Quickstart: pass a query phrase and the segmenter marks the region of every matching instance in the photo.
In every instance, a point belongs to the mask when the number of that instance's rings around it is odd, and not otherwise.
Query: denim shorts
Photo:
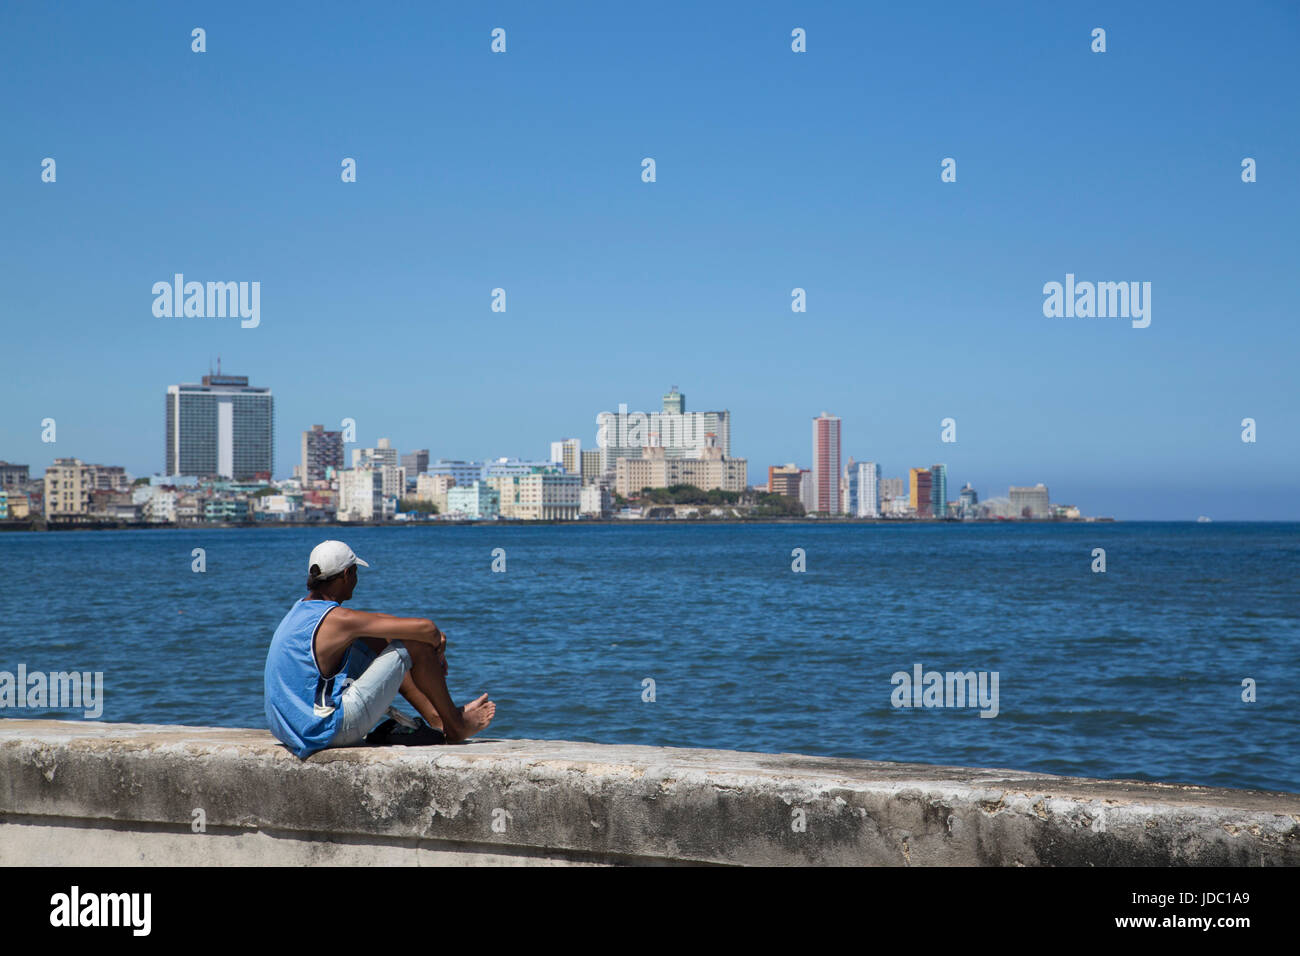
[[[341,699],[343,716],[340,726],[329,746],[347,746],[359,743],[382,720],[398,693],[403,679],[411,668],[410,652],[401,641],[393,640],[376,656],[363,640],[358,640],[351,646],[347,669],[349,675],[344,681]]]

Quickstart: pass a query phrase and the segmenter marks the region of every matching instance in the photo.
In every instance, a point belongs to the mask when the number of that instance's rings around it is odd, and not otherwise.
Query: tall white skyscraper
[[[870,461],[857,463],[855,468],[857,476],[856,517],[878,517],[880,512],[879,489],[880,470],[877,462]]]
[[[248,386],[248,377],[218,373],[202,376],[201,384],[170,385],[167,390],[166,403],[164,474],[245,479],[273,471],[273,437],[274,417],[273,400],[270,388]]]

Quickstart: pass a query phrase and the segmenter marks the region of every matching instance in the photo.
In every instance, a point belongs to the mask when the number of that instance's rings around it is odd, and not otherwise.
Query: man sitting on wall
[[[388,711],[399,690],[429,725],[404,743],[458,742],[488,727],[496,709],[486,693],[463,707],[454,706],[446,685],[445,637],[432,620],[350,610],[340,606],[352,597],[358,579],[356,565],[369,566],[339,540],[319,543],[309,557],[308,595],[296,601],[274,632],[266,663],[264,680],[266,713],[271,732],[300,759],[323,749],[360,743]]]

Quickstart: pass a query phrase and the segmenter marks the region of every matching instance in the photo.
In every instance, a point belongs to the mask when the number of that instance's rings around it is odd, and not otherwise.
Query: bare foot
[[[465,727],[465,733],[461,739],[466,739],[476,734],[488,726],[495,714],[495,703],[489,700],[486,692],[477,699],[463,706],[461,711]]]

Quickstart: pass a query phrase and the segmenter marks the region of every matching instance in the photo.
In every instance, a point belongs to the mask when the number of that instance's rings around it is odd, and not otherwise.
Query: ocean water
[[[448,634],[449,685],[458,703],[488,691],[499,707],[485,735],[799,753],[1300,792],[1297,693],[1300,683],[1300,525],[1292,523],[900,524],[881,525],[729,524],[329,528],[181,529],[0,534],[0,670],[104,672],[103,721],[265,727],[261,676],[272,631],[302,593],[308,552],[323,537],[341,537],[366,561],[351,607],[432,618]],[[998,672],[998,714],[984,719],[978,707],[895,707],[893,675],[919,664],[925,670]],[[83,718],[79,710],[3,710],[0,716]],[[1093,574],[1093,548],[1105,548],[1107,571]],[[192,571],[194,548],[205,549],[206,572]],[[496,548],[505,549],[505,573],[491,571]],[[791,571],[795,548],[804,549],[806,571]],[[1256,682],[1256,702],[1241,700],[1246,678]]]

